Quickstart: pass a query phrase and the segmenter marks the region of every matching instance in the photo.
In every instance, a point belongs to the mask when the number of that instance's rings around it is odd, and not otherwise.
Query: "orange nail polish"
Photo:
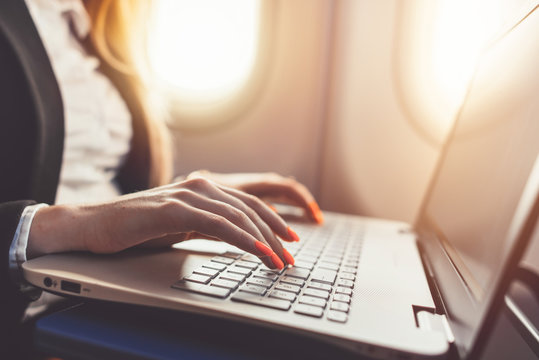
[[[293,265],[294,265],[295,261],[292,255],[284,248],[283,249],[283,254],[285,259],[288,264]]]
[[[309,204],[309,205],[312,215],[317,223],[320,224],[321,224],[324,222],[323,215],[318,205],[315,201],[314,201]]]
[[[271,204],[267,204],[268,207],[276,213],[278,213],[277,209],[273,206]]]
[[[278,255],[274,253],[271,255],[271,259],[273,263],[278,269],[282,269],[284,268],[284,264],[281,259],[277,256]]]
[[[263,243],[259,241],[256,241],[255,243],[255,247],[265,256],[271,256],[274,254],[273,250]]]
[[[299,242],[299,237],[295,231],[294,231],[289,227],[288,226],[287,231],[290,239],[291,239],[296,242]]]

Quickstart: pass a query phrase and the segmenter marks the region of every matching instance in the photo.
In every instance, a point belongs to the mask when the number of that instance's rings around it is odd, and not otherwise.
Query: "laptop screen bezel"
[[[491,298],[483,300],[489,302],[483,305],[486,309],[483,317],[475,324],[465,317],[457,319],[448,314],[446,308],[436,310],[446,314],[454,335],[456,348],[460,358],[478,358],[487,342],[492,328],[503,307],[505,295],[515,272],[535,229],[539,216],[539,181],[530,178],[527,187],[526,199],[521,198],[519,211],[513,219],[513,223],[518,225],[519,230],[514,239],[512,247],[503,265],[502,276],[498,278]],[[473,309],[477,304],[465,279],[461,274],[457,266],[448,253],[447,248],[429,223],[427,215],[427,206],[432,195],[443,164],[463,110],[466,106],[469,98],[467,94],[462,105],[452,129],[441,152],[440,157],[420,209],[419,215],[414,227],[419,239],[420,248],[428,265],[431,269],[436,283],[443,283],[451,288],[455,293],[450,307],[461,309]],[[525,17],[520,20],[492,44],[494,46],[517,27],[523,21],[533,13],[538,11],[539,6],[535,6]],[[532,173],[539,173],[539,161],[535,162]],[[471,79],[468,89],[468,94],[473,87],[474,79]],[[472,341],[462,341],[471,337]],[[459,299],[457,304],[454,299]],[[442,296],[442,307],[444,300]]]

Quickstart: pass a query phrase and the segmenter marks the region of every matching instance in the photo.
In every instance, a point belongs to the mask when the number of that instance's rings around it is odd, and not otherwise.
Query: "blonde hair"
[[[113,81],[124,98],[132,114],[134,135],[132,145],[132,153],[131,172],[141,172],[148,171],[148,174],[135,174],[146,178],[147,186],[158,186],[169,182],[172,177],[172,151],[169,133],[151,101],[147,75],[147,55],[145,47],[146,43],[147,26],[149,19],[151,1],[143,0],[84,0],[84,4],[90,16],[92,23],[90,38],[91,45],[102,62],[102,71]],[[140,147],[148,147],[146,154]]]

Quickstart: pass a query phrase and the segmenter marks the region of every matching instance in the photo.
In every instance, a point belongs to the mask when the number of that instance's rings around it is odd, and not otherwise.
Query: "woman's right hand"
[[[258,198],[238,190],[220,185],[203,178],[197,178],[122,196],[110,202],[90,205],[57,205],[41,209],[34,218],[29,237],[27,250],[28,258],[50,253],[69,251],[90,251],[96,253],[114,253],[138,245],[168,245],[201,235],[206,238],[222,240],[257,256],[270,268],[281,268],[286,264],[294,264],[294,259],[282,246],[277,236],[286,241],[299,241],[298,237],[287,225],[283,219]]]

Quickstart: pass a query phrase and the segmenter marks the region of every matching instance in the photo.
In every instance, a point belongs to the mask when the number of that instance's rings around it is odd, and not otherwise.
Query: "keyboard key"
[[[292,277],[290,276],[283,276],[280,280],[281,283],[285,283],[300,286],[298,287],[303,287],[305,281],[301,279]]]
[[[252,254],[246,254],[240,258],[244,261],[247,261],[252,262],[257,264],[261,264],[262,262],[259,258]]]
[[[319,255],[320,255],[320,251],[319,250],[303,249],[302,251],[301,249],[300,255],[304,255],[313,257],[317,259],[318,259]]]
[[[336,311],[330,310],[332,311],[328,311],[327,316],[328,319],[332,321],[343,323],[345,323],[346,322],[348,317],[346,313],[338,311]]]
[[[300,287],[299,286],[282,283],[280,283],[274,287],[276,288],[274,289],[291,292],[299,295],[300,289]]]
[[[199,284],[191,282],[188,282],[181,280],[172,285],[172,288],[204,295],[221,298],[226,298],[230,294],[231,290],[229,289],[214,287],[207,285]]]
[[[346,314],[349,310],[349,305],[345,303],[341,302],[332,302],[331,305],[331,310],[341,311],[342,312],[346,312]]]
[[[226,269],[228,267],[224,264],[219,263],[215,262],[211,262],[211,261],[209,262],[202,265],[202,266],[206,268],[214,269],[220,271],[222,271]]]
[[[320,264],[319,262],[319,268],[327,269],[331,270],[336,271],[339,269],[339,265],[334,263],[325,262],[321,262]]]
[[[288,276],[296,277],[305,280],[309,277],[310,272],[307,269],[297,268],[294,267],[287,270],[286,270],[285,274]]]
[[[355,275],[354,275],[350,273],[341,273],[339,276],[339,278],[347,280],[354,281],[355,279]]]
[[[299,261],[304,261],[314,263],[318,262],[317,261],[317,257],[313,256],[305,255],[301,255],[294,258],[296,259],[294,260]]]
[[[247,269],[247,268],[235,266],[232,266],[228,268],[228,270],[229,272],[241,274],[247,276],[248,276],[251,274],[251,270]]]
[[[312,273],[311,280],[312,281],[313,281],[325,283],[332,285],[334,284],[337,276],[337,274],[335,271],[323,269],[317,269]]]
[[[343,267],[341,270],[341,272],[354,274],[355,276],[356,272],[356,268],[350,267]]]
[[[325,300],[329,299],[329,292],[322,290],[311,288],[307,288],[303,293],[303,295],[307,295],[324,299]]]
[[[330,292],[332,291],[332,287],[330,285],[322,283],[316,282],[310,282],[308,285],[309,288],[313,288],[323,290]]]
[[[337,257],[328,256],[324,256],[319,260],[327,263],[331,263],[339,265],[341,263],[341,259]]]
[[[254,275],[252,276],[256,277],[268,279],[272,281],[274,281],[278,279],[278,275],[274,274],[275,273],[268,272],[261,270],[257,271],[259,272],[254,273]]]
[[[244,281],[246,277],[245,275],[241,274],[231,273],[227,271],[220,276],[220,279],[235,281],[240,283]]]
[[[237,288],[238,286],[238,282],[228,280],[220,279],[216,279],[212,281],[210,285],[229,289],[233,290]]]
[[[183,277],[183,280],[198,283],[203,284],[207,284],[211,279],[211,277],[209,276],[197,274],[191,274]]]
[[[302,261],[298,261],[296,260],[294,264],[294,267],[299,268],[304,268],[310,270],[312,270],[314,266],[314,263],[310,262]]]
[[[219,272],[218,270],[202,267],[193,271],[193,273],[198,274],[205,275],[210,277],[213,278],[219,274]]]
[[[350,295],[352,294],[352,290],[349,288],[341,287],[337,287],[335,291],[336,294],[340,293],[341,294]]]
[[[241,292],[246,292],[262,296],[266,293],[266,288],[261,286],[253,285],[245,284],[247,285],[243,285],[239,290]]]
[[[237,262],[233,265],[236,266],[243,267],[248,269],[253,270],[257,268],[258,266],[258,264],[251,262],[242,260]]]
[[[309,305],[316,306],[323,308],[325,308],[326,304],[326,301],[320,298],[313,297],[309,296],[301,296],[299,299],[299,303],[301,304],[305,304]]]
[[[294,312],[300,314],[319,318],[322,316],[323,312],[322,308],[303,304],[297,304],[294,309]]]
[[[269,295],[269,297],[277,298],[285,300],[292,302],[295,300],[296,296],[296,295],[290,292],[283,291],[277,290],[273,290]]]
[[[275,298],[270,298],[253,295],[246,293],[235,293],[231,298],[231,300],[241,302],[262,306],[285,311],[291,308],[291,304],[289,301]]]
[[[266,288],[271,286],[273,283],[272,281],[268,279],[258,278],[249,278],[246,283],[248,284],[261,286],[266,287]]]
[[[239,259],[242,255],[242,254],[230,251],[228,251],[223,254],[221,254],[221,256],[233,259]]]
[[[352,288],[354,287],[354,282],[353,282],[349,280],[344,280],[340,279],[337,284],[337,286],[341,287],[345,287]]]
[[[226,257],[220,256],[216,256],[211,259],[211,261],[228,265],[232,264],[234,261],[234,259],[231,259]]]
[[[333,301],[337,301],[347,303],[349,304],[351,300],[351,298],[349,295],[341,294],[335,294],[333,297]]]
[[[343,256],[344,256],[344,251],[333,251],[329,250],[322,255],[322,258],[332,258],[337,259],[340,261],[341,261]]]

